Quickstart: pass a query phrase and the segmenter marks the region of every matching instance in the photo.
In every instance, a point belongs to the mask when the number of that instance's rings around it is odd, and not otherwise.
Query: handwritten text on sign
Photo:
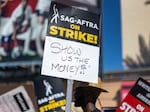
[[[43,61],[42,68],[42,74],[47,75],[59,77],[64,78],[71,79],[89,82],[87,81],[93,82],[97,82],[96,78],[97,76],[95,75],[94,77],[94,74],[98,74],[98,66],[95,65],[98,65],[99,60],[97,60],[99,55],[99,49],[98,47],[86,45],[81,43],[77,43],[72,41],[65,40],[52,37],[46,37],[45,44]],[[90,52],[88,51],[92,51],[92,54]],[[95,55],[93,55],[94,52]]]

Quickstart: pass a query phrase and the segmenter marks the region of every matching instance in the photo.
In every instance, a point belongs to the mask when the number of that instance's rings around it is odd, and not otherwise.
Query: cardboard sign
[[[134,86],[130,91],[123,101],[121,103],[117,109],[116,112],[150,112],[150,84],[148,82],[141,78],[140,77]]]
[[[60,110],[60,108],[66,104],[66,102],[63,84],[62,79],[51,77],[41,76],[40,78],[35,80],[34,84],[35,86],[35,90],[37,98],[37,103],[39,108],[39,112],[54,112],[54,110],[56,111]],[[40,91],[39,89],[40,87]]]
[[[31,100],[26,91],[24,87],[23,86],[19,86],[21,87],[18,87],[0,96],[0,112],[35,112],[34,107]]]
[[[45,41],[44,53],[42,67],[42,75],[45,75],[58,77],[67,79],[71,79],[80,81],[91,82],[97,82],[99,67],[99,51],[100,41],[99,43],[100,38],[99,35],[100,15],[81,10],[54,2],[52,2],[49,14],[50,14],[49,19],[48,25],[47,34]]]

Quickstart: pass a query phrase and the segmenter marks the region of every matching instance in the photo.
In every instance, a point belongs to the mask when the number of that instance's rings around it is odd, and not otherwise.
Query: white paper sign
[[[97,83],[99,59],[99,47],[89,45],[67,40],[57,38],[53,37],[47,36],[45,40],[45,45],[43,59],[41,74],[44,75],[52,76],[62,78],[75,80],[87,82],[93,82]]]

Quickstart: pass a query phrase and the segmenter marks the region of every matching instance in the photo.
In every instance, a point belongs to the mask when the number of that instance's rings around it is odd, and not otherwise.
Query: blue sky
[[[121,37],[121,25],[120,6],[120,0],[103,0],[102,4],[103,22],[102,21],[103,25],[102,33],[103,37],[103,68],[104,72],[111,71],[121,70],[122,68],[122,60]]]

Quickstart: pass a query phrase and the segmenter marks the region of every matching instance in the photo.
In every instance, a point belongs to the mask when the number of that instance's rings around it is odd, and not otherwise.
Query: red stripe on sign
[[[121,103],[117,109],[116,112],[150,112],[150,108],[140,101],[130,94],[129,93],[126,97]]]

